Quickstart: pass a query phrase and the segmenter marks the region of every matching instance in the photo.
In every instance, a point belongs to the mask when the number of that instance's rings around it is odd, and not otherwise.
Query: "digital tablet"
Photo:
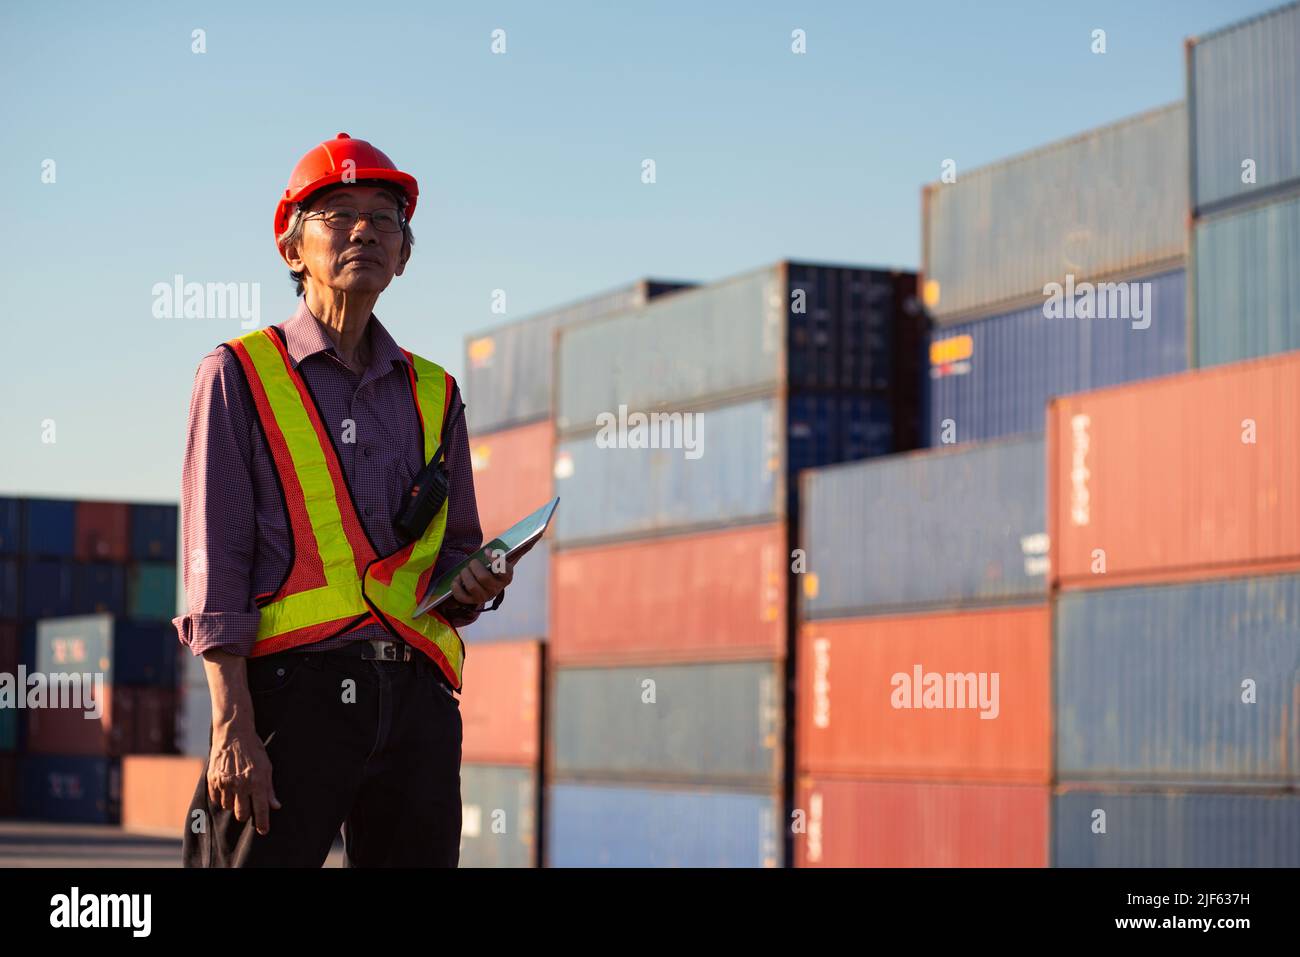
[[[486,544],[476,552],[438,578],[431,586],[425,597],[417,606],[413,616],[422,615],[435,608],[451,597],[452,584],[461,572],[472,561],[477,559],[490,569],[493,552],[504,549],[508,560],[543,536],[560,498],[556,497],[517,523],[504,533]]]

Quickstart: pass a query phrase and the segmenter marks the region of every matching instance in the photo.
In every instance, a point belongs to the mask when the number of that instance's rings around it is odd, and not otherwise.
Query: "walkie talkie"
[[[444,430],[437,452],[418,474],[393,525],[400,539],[405,543],[419,539],[443,506],[449,494],[450,480],[444,461],[444,451],[449,428]],[[464,412],[463,402],[458,412],[458,416]]]

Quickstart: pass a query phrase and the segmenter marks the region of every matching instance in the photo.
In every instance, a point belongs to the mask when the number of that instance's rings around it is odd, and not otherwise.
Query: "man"
[[[371,311],[380,295],[410,258],[418,183],[370,144],[341,133],[302,157],[274,215],[277,246],[302,299],[292,319],[223,343],[201,360],[193,388],[182,484],[184,579],[190,613],[175,620],[182,643],[202,658],[213,702],[209,756],[187,817],[183,851],[185,866],[321,866],[342,826],[348,866],[457,866],[461,823],[459,780],[462,728],[457,698],[465,649],[455,629],[470,623],[511,582],[514,563],[473,561],[454,581],[451,600],[423,617],[412,614],[429,583],[482,546],[461,400],[454,380],[435,364],[401,349]],[[435,498],[418,527],[395,523],[427,462],[449,479],[444,503]]]

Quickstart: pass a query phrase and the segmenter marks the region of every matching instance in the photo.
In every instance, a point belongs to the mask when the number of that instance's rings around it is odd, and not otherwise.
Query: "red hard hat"
[[[345,174],[350,181],[379,180],[394,183],[405,191],[407,198],[405,214],[408,221],[412,218],[418,195],[418,184],[414,177],[397,169],[387,155],[366,141],[352,138],[346,133],[339,133],[334,139],[323,142],[302,157],[293,170],[287,187],[277,206],[275,216],[275,236],[277,240],[288,226],[291,205],[305,200],[307,196],[323,187],[343,182]]]

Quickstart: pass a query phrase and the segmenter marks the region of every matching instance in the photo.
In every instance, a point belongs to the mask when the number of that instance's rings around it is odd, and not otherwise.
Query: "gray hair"
[[[328,187],[313,193],[302,202],[295,204],[286,228],[277,238],[277,245],[282,250],[301,241],[304,221],[303,204],[321,196],[332,188]],[[375,185],[386,189],[397,200],[400,209],[405,212],[408,201],[405,191],[386,183],[363,180],[356,183],[346,185]],[[305,271],[291,269],[289,274],[296,287],[296,296],[303,297],[305,290]],[[404,222],[402,254],[408,254],[414,243],[414,237],[409,222]]]

